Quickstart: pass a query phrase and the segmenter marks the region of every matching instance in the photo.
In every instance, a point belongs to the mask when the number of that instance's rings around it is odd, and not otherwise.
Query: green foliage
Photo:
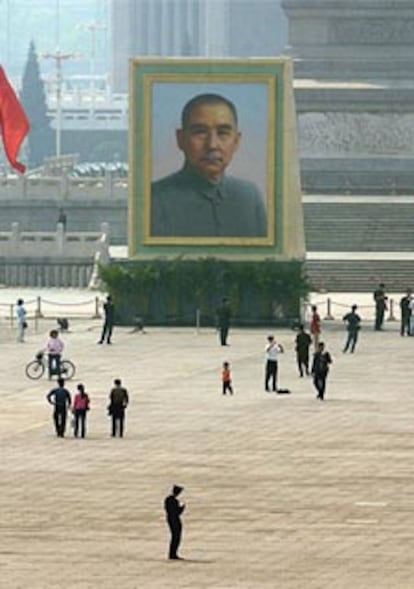
[[[31,166],[36,166],[42,164],[45,157],[50,156],[53,151],[53,134],[47,112],[47,107],[46,98],[43,81],[40,76],[39,65],[34,42],[32,40],[29,47],[28,56],[23,76],[20,97],[22,103],[30,122],[30,131],[28,136],[29,150],[29,162]]]
[[[299,301],[309,293],[309,286],[303,271],[303,261],[277,262],[271,260],[238,262],[219,260],[210,257],[192,261],[179,258],[169,261],[162,260],[146,261],[131,261],[100,267],[100,277],[106,289],[116,299],[121,321],[127,323],[138,315],[144,317],[146,322],[162,324],[166,323],[183,324],[193,323],[196,309],[200,310],[202,318],[209,324],[214,324],[215,310],[222,297],[228,297],[233,310],[234,322],[240,324],[286,324],[299,317]]]

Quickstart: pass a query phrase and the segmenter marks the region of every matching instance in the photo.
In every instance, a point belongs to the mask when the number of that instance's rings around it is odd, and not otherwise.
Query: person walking
[[[356,313],[357,307],[356,303],[351,307],[351,311],[343,316],[343,321],[347,323],[347,330],[348,334],[347,338],[343,352],[346,353],[350,347],[350,353],[354,353],[358,338],[358,334],[360,329],[361,317]]]
[[[15,312],[17,320],[17,340],[20,344],[24,342],[24,334],[27,327],[26,316],[26,310],[24,306],[24,302],[23,299],[18,299],[16,305]]]
[[[312,336],[314,345],[314,350],[316,351],[318,347],[319,337],[321,333],[321,320],[320,316],[317,311],[317,306],[312,304],[311,309],[312,313],[311,317],[310,328],[310,332]]]
[[[412,289],[407,289],[406,295],[400,299],[400,305],[401,316],[400,335],[402,336],[406,335],[410,337],[411,333],[412,300]]]
[[[180,545],[182,534],[182,528],[181,515],[185,509],[185,504],[180,504],[177,498],[184,490],[182,486],[174,485],[172,489],[172,493],[164,499],[164,507],[166,514],[166,518],[170,531],[171,537],[170,541],[168,558],[175,560],[183,560],[178,554],[178,549]]]
[[[310,335],[305,331],[304,325],[301,324],[299,327],[299,331],[296,337],[295,344],[297,363],[298,368],[300,377],[303,377],[305,371],[306,375],[309,375],[309,349],[312,343],[312,339]]]
[[[47,395],[47,401],[54,406],[54,412],[53,417],[57,437],[64,437],[65,433],[67,417],[67,412],[71,405],[71,396],[69,392],[65,387],[65,383],[64,379],[60,378],[58,380],[58,386],[50,391]]]
[[[326,382],[329,370],[329,366],[333,362],[331,357],[328,351],[325,351],[325,346],[323,342],[318,342],[318,349],[314,355],[312,368],[313,382],[315,387],[317,391],[317,399],[324,400],[324,398],[326,387]]]
[[[219,330],[220,340],[221,346],[227,346],[227,340],[229,331],[232,312],[229,304],[227,299],[223,298],[220,306],[216,309],[217,323]]]
[[[273,392],[277,392],[278,358],[279,354],[283,353],[284,351],[283,347],[277,343],[273,335],[269,335],[267,339],[268,342],[265,349],[266,356],[265,375],[265,391],[270,392],[269,386],[271,382]]]
[[[380,283],[377,289],[374,291],[373,296],[375,303],[375,319],[374,330],[379,331],[383,330],[384,315],[387,308],[387,302],[388,298],[385,292],[385,285],[382,283]]]
[[[114,379],[114,386],[110,393],[109,399],[110,401],[108,411],[112,419],[112,437],[116,437],[117,433],[122,438],[124,433],[125,411],[129,402],[129,398],[127,390],[123,387],[120,379]]]
[[[233,391],[231,373],[230,366],[229,362],[223,362],[222,375],[222,395],[226,395],[227,391],[232,395],[233,395]]]
[[[53,375],[57,375],[59,378],[61,371],[61,357],[64,347],[64,343],[60,338],[57,330],[54,329],[49,332],[49,338],[47,342],[45,350],[48,354],[48,376],[50,381]]]
[[[88,395],[83,384],[77,384],[77,392],[74,398],[72,409],[74,417],[74,437],[78,437],[80,429],[80,434],[83,439],[86,434],[86,421],[87,413],[90,408],[90,400]]]
[[[115,314],[115,307],[111,296],[108,295],[105,302],[103,306],[104,312],[104,323],[102,329],[101,337],[98,344],[103,344],[106,338],[106,344],[112,344],[111,338],[113,330]]]

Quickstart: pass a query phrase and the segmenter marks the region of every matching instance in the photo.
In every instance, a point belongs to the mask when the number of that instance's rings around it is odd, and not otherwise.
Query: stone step
[[[403,292],[409,287],[413,285],[414,277],[414,260],[360,260],[350,259],[348,260],[307,260],[305,266],[307,275],[313,290],[322,290],[344,292],[371,292],[380,282],[384,282],[389,290]]]

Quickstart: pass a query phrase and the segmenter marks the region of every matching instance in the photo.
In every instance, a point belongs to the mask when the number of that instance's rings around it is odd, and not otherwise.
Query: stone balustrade
[[[17,222],[12,224],[12,230],[8,232],[0,232],[0,283],[7,286],[60,287],[79,287],[96,286],[98,282],[97,264],[109,263],[109,228],[107,223],[101,223],[101,232],[65,232],[63,225],[59,223],[55,232],[21,232]]]
[[[111,200],[115,198],[127,199],[128,183],[126,178],[114,177],[109,173],[101,177],[71,177],[65,174],[58,176],[30,176],[26,175],[16,176],[4,176],[0,178],[0,200],[43,199],[49,199],[59,201],[76,199]]]
[[[43,258],[47,257],[58,258],[72,257],[93,259],[98,250],[101,251],[104,246],[109,244],[108,229],[108,223],[101,223],[101,232],[65,232],[63,225],[58,223],[55,232],[34,232],[20,231],[20,227],[18,222],[13,222],[10,232],[0,232],[0,257],[18,257]]]

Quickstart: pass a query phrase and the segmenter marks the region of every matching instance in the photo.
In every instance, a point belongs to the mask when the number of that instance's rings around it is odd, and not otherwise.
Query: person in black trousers
[[[119,433],[119,437],[123,438],[125,417],[125,411],[129,402],[129,398],[127,390],[123,387],[120,379],[114,379],[114,386],[111,391],[109,396],[110,404],[109,402],[108,412],[112,419],[112,437],[116,436],[117,432]]]
[[[217,324],[219,329],[220,337],[220,342],[222,346],[227,346],[227,339],[230,326],[231,316],[231,309],[227,299],[223,297],[221,305],[217,308],[216,312],[217,320]]]
[[[343,350],[344,353],[348,351],[349,348],[351,348],[351,353],[354,353],[358,338],[358,334],[361,326],[360,327],[361,320],[360,316],[356,312],[358,306],[354,304],[351,308],[351,312],[344,314],[343,321],[347,323],[347,328],[348,334],[345,346]]]
[[[103,306],[104,312],[105,317],[100,340],[98,343],[103,344],[106,337],[106,344],[112,344],[111,340],[114,323],[115,309],[112,298],[109,294]]]
[[[84,385],[80,383],[77,387],[77,392],[74,398],[73,405],[72,409],[74,417],[74,437],[78,437],[80,431],[80,433],[82,438],[84,438],[86,433],[86,417],[90,407],[90,400],[88,394],[86,393]]]
[[[310,335],[304,330],[304,325],[299,325],[299,332],[296,337],[295,344],[297,363],[298,368],[300,377],[303,377],[305,369],[306,375],[309,375],[309,349],[312,343],[312,339]]]
[[[312,370],[313,379],[314,385],[318,393],[316,398],[322,401],[324,398],[326,387],[326,382],[329,370],[329,365],[332,364],[332,359],[328,351],[325,351],[325,346],[323,342],[319,342],[317,351],[314,355]]]
[[[380,331],[383,329],[384,315],[387,308],[387,302],[388,298],[385,292],[385,285],[382,283],[380,283],[377,289],[374,291],[373,296],[375,303],[375,323],[374,327],[375,331]]]
[[[169,559],[178,560],[182,560],[180,556],[178,556],[178,549],[181,541],[182,531],[182,523],[180,517],[185,508],[185,504],[180,504],[177,498],[183,490],[183,487],[174,484],[171,494],[164,500],[164,507],[166,514],[167,523],[169,527],[171,535],[169,550]]]
[[[272,384],[272,391],[277,392],[278,359],[279,354],[284,352],[282,345],[278,344],[275,339],[273,335],[269,335],[267,338],[268,343],[265,349],[266,356],[265,373],[265,391],[270,392],[270,384]]]
[[[405,335],[410,336],[411,334],[410,329],[411,331],[411,325],[410,327],[412,313],[411,309],[412,293],[412,289],[407,289],[407,294],[400,299],[401,320],[400,335],[403,336]]]
[[[71,396],[69,392],[65,387],[65,383],[64,379],[60,378],[58,380],[58,386],[50,391],[47,396],[47,401],[54,406],[54,415],[53,415],[56,433],[58,437],[64,437],[66,426],[67,412],[71,404]]]

